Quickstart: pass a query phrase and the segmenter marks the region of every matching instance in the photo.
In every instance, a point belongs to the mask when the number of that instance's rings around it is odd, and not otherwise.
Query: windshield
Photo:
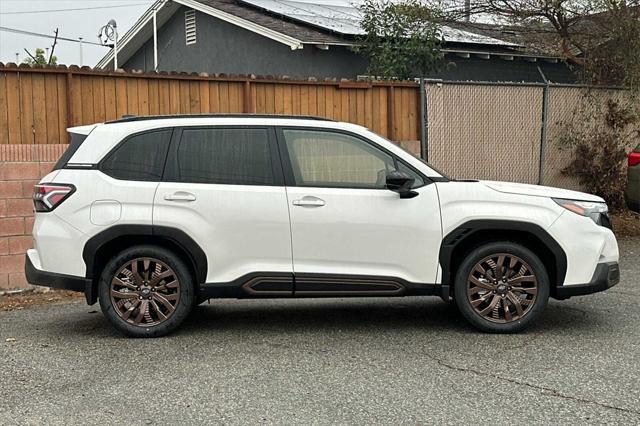
[[[392,141],[379,135],[377,136],[379,136],[387,141],[391,142],[392,143],[413,157],[417,159],[439,174],[443,177],[450,180],[454,180],[448,176],[440,170],[428,162],[418,156],[417,156],[410,151],[401,146],[400,144]]]

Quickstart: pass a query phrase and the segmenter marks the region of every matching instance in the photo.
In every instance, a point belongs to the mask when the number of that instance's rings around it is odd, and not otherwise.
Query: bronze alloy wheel
[[[500,253],[486,257],[475,265],[467,279],[467,294],[468,300],[477,314],[489,321],[497,323],[509,323],[523,318],[532,308],[537,298],[538,290],[538,281],[530,266],[521,258],[512,254]]]
[[[141,257],[129,261],[119,268],[111,281],[110,290],[110,297],[112,305],[119,316],[128,323],[136,326],[145,327],[157,325],[167,320],[175,312],[180,296],[180,283],[176,274],[171,268],[164,263],[156,259],[147,257]]]

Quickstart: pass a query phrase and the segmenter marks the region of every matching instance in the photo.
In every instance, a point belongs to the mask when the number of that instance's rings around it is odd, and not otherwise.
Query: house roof
[[[153,36],[153,18],[155,13],[158,29],[182,6],[188,7],[282,43],[294,50],[304,48],[304,45],[336,45],[351,46],[356,44],[356,39],[363,31],[359,28],[360,14],[357,8],[342,6],[331,6],[286,0],[157,0],[127,32],[118,40],[118,58],[121,64],[125,62],[148,40]],[[445,40],[445,53],[475,54],[505,56],[527,54],[519,44],[478,31],[473,32],[466,28],[454,26],[442,26],[442,33]],[[113,62],[113,49],[97,63],[97,67],[106,68]]]

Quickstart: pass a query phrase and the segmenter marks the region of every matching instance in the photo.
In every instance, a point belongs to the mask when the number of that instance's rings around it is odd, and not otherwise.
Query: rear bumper
[[[91,280],[83,277],[74,276],[43,271],[36,268],[31,260],[30,256],[27,253],[25,264],[25,271],[26,279],[30,284],[85,293],[88,302],[93,299]]]
[[[592,279],[590,282],[585,284],[569,285],[560,286],[556,288],[556,299],[566,299],[573,296],[584,295],[590,294],[606,290],[611,287],[619,283],[620,279],[620,271],[618,262],[608,262],[606,263],[599,263],[597,266]]]

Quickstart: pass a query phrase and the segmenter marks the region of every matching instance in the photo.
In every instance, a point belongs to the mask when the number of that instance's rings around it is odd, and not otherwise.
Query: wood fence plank
[[[170,99],[170,92],[169,81],[165,80],[158,80],[158,101],[159,103],[158,108],[159,114],[170,114],[171,110]]]
[[[230,112],[229,95],[229,82],[223,82],[219,84],[219,97],[220,113],[226,113]]]
[[[180,92],[179,81],[175,80],[169,81],[169,88],[170,110],[170,114],[180,114]]]
[[[6,73],[6,86],[7,90],[6,95],[7,100],[8,136],[8,144],[18,144],[22,143],[21,136],[21,131],[22,127],[21,120],[21,112],[20,91],[18,74],[14,73]]]
[[[309,86],[305,85],[301,85],[303,86],[300,89],[300,115],[308,115],[309,113],[309,105],[308,101],[309,95]]]
[[[66,128],[72,126],[68,119],[68,109],[67,100],[70,96],[68,92],[69,89],[67,85],[67,76],[63,74],[58,74],[56,77],[57,91],[58,127],[59,143],[69,143]]]
[[[212,113],[220,113],[219,90],[219,82],[209,82],[209,100],[210,104],[209,108]]]
[[[205,81],[199,81],[199,89],[200,105],[201,113],[210,113],[210,102],[209,95],[210,97],[209,87],[209,83]]]
[[[44,74],[33,74],[32,79],[33,88],[32,99],[33,104],[34,136],[34,143],[39,144],[47,144],[47,117],[46,102],[45,95],[46,97],[44,78]]]
[[[301,114],[301,89],[300,85],[296,84],[292,86],[292,114],[297,115]]]
[[[47,117],[47,127],[46,137],[47,143],[54,144],[60,143],[60,139],[58,123],[59,120],[58,115],[60,112],[58,108],[58,95],[57,76],[54,74],[44,74],[44,91],[45,105]]]
[[[289,115],[293,114],[293,108],[292,89],[291,85],[288,84],[283,86],[283,111],[284,113]]]
[[[116,99],[116,83],[114,77],[106,77],[104,80],[104,90],[105,118],[107,121],[114,120],[118,118],[117,114]]]
[[[21,123],[21,143],[26,144],[30,144],[34,143],[34,136],[33,132],[34,128],[33,115],[33,96],[32,75],[24,73],[20,75],[19,80],[20,87]]]
[[[124,115],[128,114],[128,106],[129,102],[128,99],[128,95],[127,78],[116,78],[115,85],[116,83],[116,112],[117,118],[121,118]]]
[[[284,89],[283,85],[275,85],[274,92],[274,112],[277,114],[284,114]]]
[[[316,116],[317,114],[317,90],[316,86],[307,86],[308,88],[308,99],[307,97],[308,105],[308,114],[312,116]]]
[[[364,126],[372,130],[374,125],[373,114],[373,95],[372,97],[373,88],[366,89],[368,90],[363,90],[364,94]]]
[[[0,73],[0,144],[9,144],[8,115],[8,103],[7,96],[6,77],[6,73]]]
[[[138,115],[143,116],[149,116],[149,94],[148,81],[145,79],[136,79],[138,84],[137,86],[138,94]]]
[[[189,81],[189,92],[188,90],[189,97],[189,114],[199,114],[201,111],[200,105],[200,101],[199,82],[195,81]]]
[[[81,88],[81,93],[82,95],[81,100],[80,107],[82,111],[82,121],[79,123],[83,125],[96,123],[95,114],[93,101],[94,97],[93,90],[92,77],[90,76],[83,76],[80,78]]]
[[[275,86],[277,86],[273,84],[269,84],[266,88],[266,112],[272,115],[275,111]]]
[[[229,84],[229,112],[234,113],[242,113],[244,108],[243,103],[243,83],[235,82]]]
[[[102,122],[106,121],[105,93],[104,78],[105,77],[99,76],[92,78],[93,93],[94,97],[93,99],[94,109],[94,118],[95,122]]]
[[[369,89],[355,89],[356,101],[356,123],[360,125],[365,125],[365,90]]]

